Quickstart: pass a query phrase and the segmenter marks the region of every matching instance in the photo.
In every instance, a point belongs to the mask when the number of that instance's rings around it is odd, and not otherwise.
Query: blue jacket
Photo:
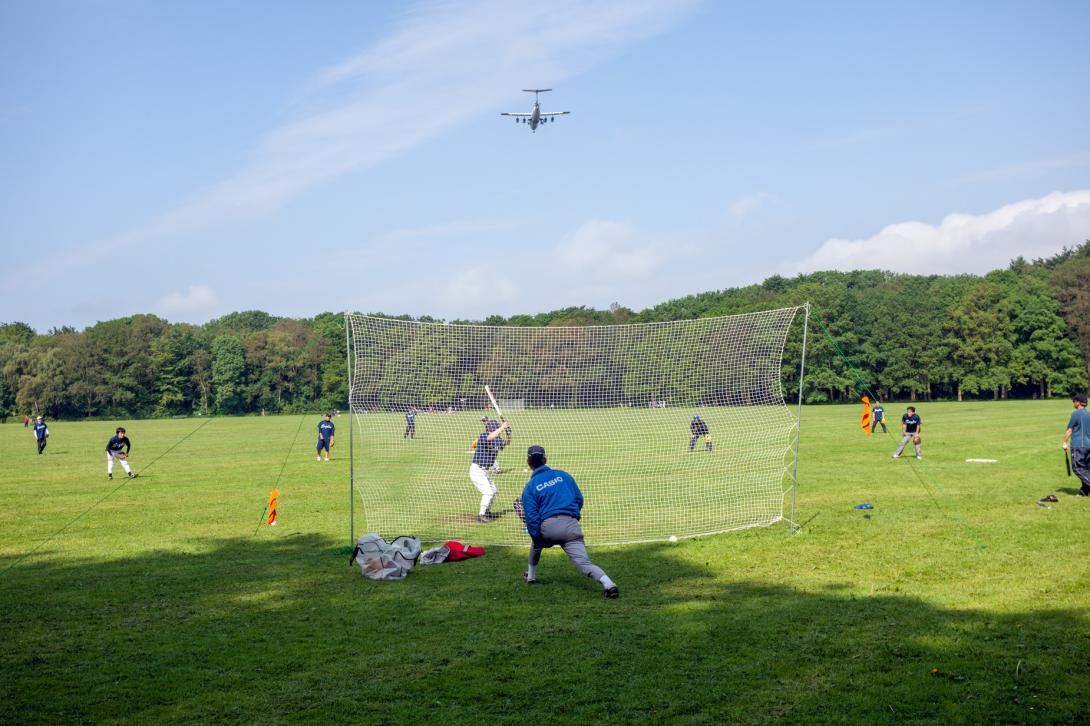
[[[533,539],[541,536],[541,523],[550,517],[558,515],[567,515],[579,520],[584,499],[573,477],[564,471],[552,469],[546,465],[536,469],[527,483],[522,494],[522,499],[526,529]]]

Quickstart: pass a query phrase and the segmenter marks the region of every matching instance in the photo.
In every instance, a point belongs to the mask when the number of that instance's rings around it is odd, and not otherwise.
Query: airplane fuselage
[[[539,102],[535,101],[532,110],[530,118],[528,119],[532,132],[536,132],[537,127],[541,121],[540,110],[540,106]]]

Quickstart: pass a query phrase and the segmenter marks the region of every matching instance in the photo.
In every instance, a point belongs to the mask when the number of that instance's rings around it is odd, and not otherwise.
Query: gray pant
[[[544,520],[541,526],[541,535],[531,547],[528,560],[531,566],[537,566],[543,549],[556,545],[560,545],[574,565],[583,573],[597,582],[607,573],[591,562],[587,553],[582,532],[578,520],[566,515],[557,515]]]
[[[906,433],[903,437],[895,453],[895,456],[900,456],[908,442],[916,436],[916,432]],[[914,444],[916,457],[922,457],[921,448],[921,444]]]

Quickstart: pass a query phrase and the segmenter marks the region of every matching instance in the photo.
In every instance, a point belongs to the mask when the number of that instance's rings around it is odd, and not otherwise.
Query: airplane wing
[[[521,117],[528,118],[532,116],[532,113],[511,113],[503,112],[499,115],[514,117]],[[544,115],[546,114],[541,114]]]
[[[542,117],[549,117],[553,116],[566,115],[571,113],[568,110],[563,112],[543,112],[539,114]]]

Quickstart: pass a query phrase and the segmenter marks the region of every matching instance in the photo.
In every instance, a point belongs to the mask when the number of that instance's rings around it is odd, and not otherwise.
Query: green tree
[[[214,394],[214,407],[216,412],[222,414],[240,413],[243,409],[244,395],[245,354],[242,342],[238,337],[230,335],[222,335],[214,338],[211,349],[211,383]]]

